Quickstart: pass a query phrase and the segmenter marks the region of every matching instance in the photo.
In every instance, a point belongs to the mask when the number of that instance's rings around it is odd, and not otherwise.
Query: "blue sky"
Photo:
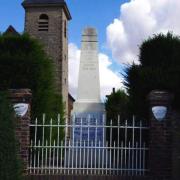
[[[69,42],[76,43],[78,47],[80,47],[81,33],[84,27],[88,26],[92,26],[98,29],[99,41],[100,46],[99,47],[101,51],[106,53],[110,55],[111,57],[111,53],[106,47],[106,27],[111,23],[112,19],[119,16],[120,10],[120,4],[121,4],[127,1],[128,0],[66,0],[69,9],[72,16],[72,20],[69,23]],[[22,0],[15,0],[9,1],[5,0],[1,0],[0,13],[0,32],[4,32],[7,28],[9,25],[13,25],[19,32],[23,32],[24,28],[24,10],[22,6],[21,5]],[[120,69],[120,65],[115,62],[113,63],[111,68],[113,69],[114,67],[116,70],[118,65]]]
[[[139,63],[138,61],[139,47],[143,41],[154,34],[160,33],[166,33],[171,30],[175,35],[180,35],[180,22],[178,17],[180,17],[180,0],[103,0],[66,0],[73,19],[69,23],[69,85],[72,95],[76,96],[77,83],[80,49],[81,33],[84,28],[88,26],[93,26],[98,30],[99,44],[100,82],[101,80],[101,93],[102,97],[111,92],[112,87],[121,88],[122,86],[122,78],[120,74],[124,65],[135,63]],[[9,1],[5,0],[1,0],[0,13],[0,32],[4,32],[9,25],[13,25],[19,32],[23,32],[24,24],[24,10],[21,4],[22,0],[13,0]]]
[[[78,42],[81,38],[81,32],[84,27],[89,26],[94,26],[98,31],[100,44],[103,44],[106,40],[106,28],[111,22],[113,18],[119,16],[120,8],[120,4],[126,1],[122,0],[67,0],[67,3],[73,19],[70,23],[69,31],[70,35],[70,41],[74,42]]]
[[[113,18],[119,16],[120,8],[120,4],[124,3],[126,1],[124,0],[66,0],[67,4],[71,14],[72,15],[72,19],[69,24],[69,42],[73,42],[80,46],[81,34],[82,31],[84,27],[88,26],[92,26],[98,29],[100,48],[103,52],[106,40],[106,28],[108,24],[110,24]],[[24,10],[22,6],[21,5],[22,0],[15,0],[9,1],[5,0],[1,0],[0,13],[0,31],[2,32],[6,30],[6,29],[9,25],[13,25],[19,32],[23,32],[24,28]]]
[[[72,16],[72,19],[69,24],[69,42],[75,42],[80,48],[81,33],[85,26],[91,26],[96,28],[98,32],[99,46],[100,51],[107,54],[112,58],[111,55],[111,51],[108,50],[106,43],[106,27],[112,22],[113,18],[118,17],[120,14],[120,5],[126,2],[128,0],[66,0],[67,3]],[[115,71],[121,70],[121,65],[113,61],[113,65],[112,63],[111,68],[112,69],[117,70]]]
[[[80,49],[81,33],[85,27],[90,26],[94,27],[98,30],[99,48],[100,52],[107,54],[112,60],[111,51],[107,48],[106,39],[106,27],[112,22],[113,18],[118,17],[120,13],[120,5],[126,1],[124,0],[71,0],[67,0],[66,2],[68,6],[70,12],[72,16],[72,19],[69,23],[69,43],[73,43]],[[5,0],[1,0],[0,13],[0,31],[3,32],[6,30],[9,25],[13,25],[18,32],[23,32],[24,28],[24,10],[20,3],[23,1],[17,0],[9,1]],[[120,71],[121,65],[115,61],[110,60],[113,64],[110,64],[109,68],[116,71]],[[74,92],[71,93],[74,94]]]

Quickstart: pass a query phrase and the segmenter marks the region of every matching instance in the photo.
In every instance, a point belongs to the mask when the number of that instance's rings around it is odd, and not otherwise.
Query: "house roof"
[[[11,24],[3,34],[8,35],[19,35],[19,34]]]
[[[71,15],[69,11],[66,3],[65,0],[24,0],[22,4],[23,7],[25,8],[29,7],[44,6],[62,6],[64,9],[67,16],[68,20],[72,19]]]
[[[75,100],[71,94],[69,93],[68,92],[68,97],[73,103]]]

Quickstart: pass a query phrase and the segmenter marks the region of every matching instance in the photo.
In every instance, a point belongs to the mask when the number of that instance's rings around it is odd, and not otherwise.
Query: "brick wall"
[[[53,175],[49,176],[47,175],[44,175],[40,176],[31,176],[27,177],[27,179],[25,180],[157,180],[157,179],[153,179],[148,177],[139,177],[141,176],[133,177],[117,176],[91,176],[75,175],[77,176],[73,175]],[[158,179],[158,180],[162,180],[160,179]]]
[[[150,106],[150,133],[149,138],[150,136],[149,143],[149,161],[150,175],[152,178],[156,178],[162,180],[171,180],[172,178],[172,112],[171,105],[172,95],[167,92],[163,91],[153,91],[149,94]],[[152,107],[154,107],[155,106],[166,106],[167,108],[167,113],[165,117],[162,121],[158,121],[155,117],[152,112]]]
[[[173,180],[180,180],[180,112],[174,111],[173,112],[172,125],[173,129],[172,134],[172,170]]]
[[[22,160],[23,166],[23,171],[24,175],[27,175],[28,173],[28,163],[29,151],[28,153],[30,142],[29,143],[30,135],[30,131],[29,126],[30,122],[31,104],[31,99],[32,95],[30,90],[28,89],[18,89],[14,90],[13,89],[9,90],[10,95],[9,97],[12,102],[13,105],[19,103],[27,103],[28,105],[28,110],[26,114],[22,117],[17,117],[17,121],[16,134],[18,141],[20,145],[20,156]]]

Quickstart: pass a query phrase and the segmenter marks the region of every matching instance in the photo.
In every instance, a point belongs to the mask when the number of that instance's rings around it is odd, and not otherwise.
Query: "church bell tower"
[[[68,21],[71,20],[71,16],[67,6],[64,0],[25,0],[22,4],[25,10],[25,31],[32,37],[37,39],[44,45],[45,51],[53,61],[55,68],[55,86],[58,93],[62,95],[65,106],[66,116],[68,112],[68,33],[67,35],[68,27]]]

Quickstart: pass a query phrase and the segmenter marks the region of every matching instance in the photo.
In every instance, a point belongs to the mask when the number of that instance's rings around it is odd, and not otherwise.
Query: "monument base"
[[[89,113],[94,112],[100,112],[104,114],[105,112],[105,110],[104,103],[94,102],[85,102],[81,101],[83,102],[79,101],[80,102],[76,101],[78,102],[74,102],[72,114],[75,114],[73,113],[77,114],[83,112]]]
[[[102,103],[95,103],[75,102],[72,114],[72,124],[74,127],[72,128],[71,137],[72,141],[87,142],[92,142],[103,143],[105,139],[105,128],[103,127],[105,124],[105,119],[104,104]]]

